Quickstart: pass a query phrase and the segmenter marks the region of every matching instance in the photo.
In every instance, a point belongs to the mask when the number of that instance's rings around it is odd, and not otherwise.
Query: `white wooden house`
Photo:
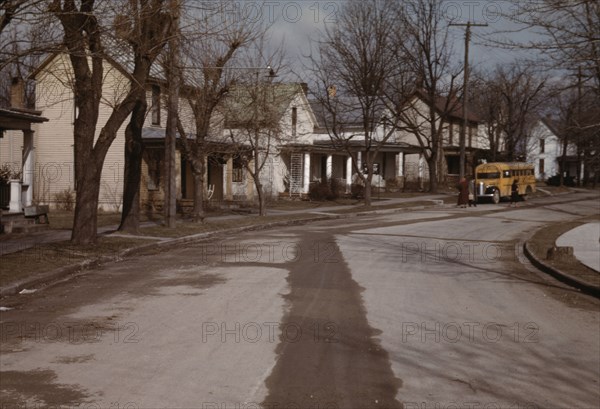
[[[306,85],[298,83],[275,83],[270,85],[275,92],[282,92],[286,97],[278,100],[276,109],[280,122],[278,143],[268,150],[269,159],[261,177],[267,195],[274,197],[282,195],[300,195],[308,193],[311,182],[331,178],[339,179],[348,189],[356,177],[352,160],[362,169],[361,158],[363,150],[359,136],[351,153],[340,150],[331,140],[314,104],[309,101]],[[58,205],[58,195],[68,192],[77,193],[74,174],[73,123],[76,113],[71,83],[73,79],[69,59],[65,54],[57,53],[47,58],[34,73],[32,78],[35,82],[35,109],[49,122],[35,121],[31,126],[32,133],[30,155],[34,164],[25,185],[29,186],[27,196],[29,202]],[[142,201],[149,204],[163,203],[164,143],[166,119],[165,79],[154,69],[147,93],[149,109],[142,134],[145,147],[141,192]],[[205,188],[213,201],[255,200],[256,192],[251,178],[243,168],[237,151],[227,148],[228,139],[225,134],[240,131],[232,125],[225,127],[217,143],[222,143],[223,150],[212,152],[208,160]],[[382,147],[375,160],[378,170],[373,184],[383,187],[388,179],[423,180],[429,175],[421,157],[419,144],[410,134],[398,133]],[[107,154],[101,180],[99,206],[107,210],[119,210],[122,202],[125,133],[126,120]],[[104,66],[103,96],[98,123],[98,132],[107,120],[114,105],[123,98],[129,87],[128,71],[130,62],[124,61],[106,60]],[[194,187],[191,167],[179,148],[177,154],[177,188],[179,201],[192,201]],[[447,169],[452,172],[455,167],[461,113],[455,110],[449,119],[444,143],[448,164]],[[12,138],[0,138],[0,162],[22,164],[22,145]],[[469,153],[478,148],[471,135],[476,133],[477,121],[470,117],[467,147]],[[180,116],[187,122],[192,115],[184,95],[180,103]],[[418,109],[428,109],[422,97],[414,106]]]
[[[546,180],[550,177],[557,175],[561,167],[560,163],[562,159],[564,147],[557,130],[551,119],[547,117],[538,120],[533,128],[529,140],[528,138],[527,161],[535,164],[535,175],[537,180]],[[577,167],[577,146],[570,142],[567,146],[565,167],[566,176],[577,177],[582,177],[582,168],[580,176]]]

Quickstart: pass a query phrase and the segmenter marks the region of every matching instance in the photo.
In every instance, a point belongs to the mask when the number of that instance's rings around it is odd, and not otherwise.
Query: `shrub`
[[[0,184],[8,184],[10,180],[15,179],[20,179],[21,175],[21,172],[15,169],[11,164],[5,163],[0,166]]]
[[[560,175],[555,175],[547,179],[546,183],[551,186],[560,186]],[[570,176],[565,176],[563,182],[564,186],[572,187],[576,186],[576,184],[574,178]]]
[[[332,178],[329,182],[329,187],[330,189],[329,196],[326,198],[333,201],[338,199],[343,195],[345,191],[345,187],[344,186],[338,179]]]
[[[55,194],[55,200],[57,204],[58,209],[68,211],[72,211],[74,208],[75,199],[75,195],[73,191],[69,188],[64,190],[61,192]]]
[[[309,187],[309,191],[308,195],[310,200],[317,201],[323,201],[327,200],[331,195],[331,190],[329,184],[325,180],[320,182],[315,182],[311,183]]]
[[[365,188],[362,184],[356,183],[355,183],[351,185],[351,197],[354,199],[363,199],[364,197],[365,192]]]

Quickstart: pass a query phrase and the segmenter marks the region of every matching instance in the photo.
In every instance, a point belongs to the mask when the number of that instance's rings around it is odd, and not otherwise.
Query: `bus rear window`
[[[477,175],[477,179],[496,179],[500,178],[500,173],[498,172],[494,172],[490,173],[478,173]]]

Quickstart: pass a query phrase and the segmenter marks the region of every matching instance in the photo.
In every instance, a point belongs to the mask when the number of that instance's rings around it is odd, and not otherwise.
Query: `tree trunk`
[[[590,149],[586,146],[584,149],[583,157],[583,185],[587,187],[589,185],[590,173],[590,167],[592,164]]]
[[[133,234],[139,234],[140,222],[140,197],[139,193],[141,180],[143,149],[142,132],[145,116],[147,109],[147,103],[145,98],[138,100],[132,114],[131,119],[125,131],[125,156],[124,179],[123,204],[123,209],[119,231],[126,232]]]
[[[436,187],[445,185],[447,181],[447,172],[448,170],[446,165],[445,167],[445,157],[443,147],[439,146],[437,152],[438,159],[436,167],[437,179],[437,183]],[[440,139],[441,141],[441,136]],[[436,192],[437,194],[437,189]]]
[[[367,208],[372,206],[372,187],[373,169],[372,165],[367,165],[368,169],[368,171],[367,176],[365,181],[364,200],[364,204]]]
[[[430,182],[429,191],[431,193],[436,193],[438,192],[437,169],[437,164],[438,162],[436,156],[432,155],[427,161],[429,169],[429,184]]]
[[[195,223],[203,223],[205,218],[204,205],[204,172],[205,168],[204,163],[204,158],[202,158],[192,165],[192,171],[194,179],[194,205],[192,215],[192,221]]]
[[[100,187],[101,171],[101,167],[95,167],[95,160],[89,160],[87,166],[81,166],[77,175],[77,196],[71,240],[75,245],[95,244],[97,240],[97,223],[98,203]]]
[[[260,182],[255,182],[255,184],[257,192],[259,205],[259,216],[265,216],[267,215],[266,202],[264,195],[262,183],[261,185]]]
[[[563,138],[562,154],[559,168],[560,170],[560,179],[559,177],[560,182],[559,184],[560,186],[564,186],[564,179],[567,167],[566,164],[567,151],[568,147],[568,142],[567,138]]]

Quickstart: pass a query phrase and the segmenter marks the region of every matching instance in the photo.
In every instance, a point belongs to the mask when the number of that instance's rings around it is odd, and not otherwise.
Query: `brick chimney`
[[[23,109],[25,108],[25,81],[22,79],[17,77],[13,77],[11,85],[10,102],[12,108]]]

